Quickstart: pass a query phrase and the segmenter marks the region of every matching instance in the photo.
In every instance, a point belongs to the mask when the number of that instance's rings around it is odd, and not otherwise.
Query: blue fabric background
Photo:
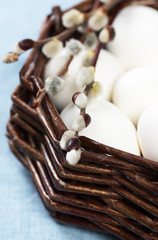
[[[50,240],[65,240],[69,239],[76,240],[82,239],[91,240],[97,239],[100,240],[104,239],[109,240],[115,239],[110,236],[83,229],[62,225],[55,222],[49,215],[45,209],[32,182],[30,175],[15,158],[9,149],[5,135],[6,124],[9,116],[9,109],[11,105],[10,95],[19,82],[18,73],[24,62],[28,54],[24,54],[17,63],[7,65],[0,62],[0,240]],[[36,39],[38,35],[40,24],[53,5],[61,5],[64,9],[78,2],[77,0],[70,0],[66,1],[58,0],[45,0],[41,1],[37,0],[12,0],[0,0],[0,57],[12,49],[12,45],[23,38],[31,38]]]

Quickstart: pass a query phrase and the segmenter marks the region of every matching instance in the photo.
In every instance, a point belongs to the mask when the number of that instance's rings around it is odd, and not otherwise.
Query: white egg
[[[72,97],[75,92],[79,91],[79,88],[76,83],[76,78],[79,71],[83,65],[90,65],[92,58],[92,54],[87,50],[82,50],[80,53],[75,56],[74,57],[69,66],[67,72],[64,76],[60,76],[65,80],[65,84],[63,90],[57,94],[58,95],[53,96],[48,93],[50,98],[53,102],[59,111],[60,111],[67,105],[72,101]],[[45,79],[46,79],[51,76],[56,76],[59,72],[64,66],[69,59],[70,55],[69,51],[65,48],[63,50],[54,57],[46,64],[45,73]]]
[[[64,47],[61,51],[48,61],[48,62],[45,67],[45,71],[44,78],[47,79],[47,78],[56,76],[61,70],[65,65],[68,60],[69,60],[70,56],[69,51],[65,48]],[[71,91],[76,91],[76,84],[72,83],[71,79],[64,77],[65,82],[64,89],[60,92],[57,95],[53,96],[48,92],[48,94],[50,98],[53,102],[59,111],[60,111],[69,103],[70,103],[73,92],[70,91],[71,88],[73,90]]]
[[[126,113],[128,117],[132,120],[135,125],[137,125],[138,120],[141,114],[148,106],[156,101],[158,101],[158,69],[148,67],[150,68],[137,68],[129,71],[122,76],[117,82],[114,89],[113,94],[113,101],[120,109]]]
[[[76,80],[76,76],[77,78],[78,73],[82,67],[83,66],[88,66],[92,63],[91,62],[93,55],[87,50],[83,50],[81,51],[75,56],[74,57],[70,64],[68,68],[67,76],[71,78],[72,80],[73,78],[75,82]]]
[[[73,82],[72,79],[67,77],[63,77],[64,81],[65,79],[65,84],[63,90],[58,93],[54,96],[52,96],[50,92],[50,95],[48,91],[48,94],[49,96],[52,101],[55,105],[59,112],[61,112],[64,108],[67,105],[72,102],[72,97],[74,93],[78,91],[78,88],[74,80]]]
[[[114,28],[116,33],[114,40],[108,44],[108,48],[124,65],[127,71],[128,70],[135,67],[148,66],[154,66],[158,67],[158,30],[157,32],[158,26],[158,11],[152,8],[145,6],[131,6],[127,7],[120,11],[113,23]]]
[[[64,47],[61,51],[48,61],[48,62],[45,67],[45,74],[44,78],[47,79],[49,77],[56,76],[64,66],[70,57],[70,55],[69,51],[65,48]]]
[[[117,79],[124,73],[124,69],[123,67],[117,58],[109,52],[103,49],[100,52],[96,66],[95,79],[95,81],[99,82],[101,87],[101,92],[99,96],[99,97],[107,100],[111,100],[112,93],[113,87]]]
[[[138,138],[142,153],[144,157],[158,162],[158,103],[156,104],[150,105],[142,114],[139,120],[138,125],[138,130],[137,128],[138,134]]]
[[[124,113],[119,110],[115,105],[107,101],[97,100],[90,103],[87,107],[87,112],[91,117],[91,121],[90,125],[78,134],[88,137],[97,141],[115,148],[129,152],[140,156],[139,146],[137,141],[136,130],[134,126]],[[71,129],[73,121],[74,121],[75,117],[79,115],[79,109],[74,105],[70,104],[61,112],[61,117],[68,128]]]

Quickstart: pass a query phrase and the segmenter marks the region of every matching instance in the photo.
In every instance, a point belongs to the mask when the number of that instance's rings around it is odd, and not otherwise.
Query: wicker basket
[[[80,137],[82,148],[82,157],[80,162],[74,166],[68,165],[65,159],[65,154],[59,146],[59,141],[66,128],[54,106],[47,95],[45,97],[41,105],[36,109],[31,108],[31,104],[36,95],[37,91],[43,87],[43,82],[39,79],[43,79],[45,62],[47,62],[47,58],[41,53],[40,48],[35,48],[31,53],[23,67],[20,73],[21,84],[15,90],[12,95],[13,104],[11,110],[10,119],[7,126],[7,135],[10,147],[13,152],[30,173],[45,206],[53,217],[58,221],[109,233],[113,234],[120,239],[137,240],[135,239],[158,240],[158,163],[101,144],[85,137]],[[63,31],[63,27],[61,23],[61,17],[62,13],[59,7],[54,7],[52,13],[45,20],[40,35],[39,39],[41,39],[58,34]],[[131,4],[142,4],[158,8],[158,0],[131,1],[119,0],[121,1],[114,1],[108,10],[111,21],[112,22],[118,11],[125,6]],[[88,12],[93,6],[94,0],[85,0],[74,7],[84,12]],[[63,41],[76,34],[75,30],[63,37]]]

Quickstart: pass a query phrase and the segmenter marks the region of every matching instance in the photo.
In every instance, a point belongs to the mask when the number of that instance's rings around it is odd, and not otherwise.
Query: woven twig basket
[[[13,104],[11,110],[10,118],[7,127],[7,135],[10,147],[13,152],[30,173],[45,206],[53,217],[58,221],[109,233],[113,234],[120,239],[137,240],[135,239],[158,240],[158,163],[101,144],[85,137],[80,137],[82,149],[82,156],[80,162],[74,166],[69,166],[65,160],[65,154],[59,146],[59,141],[66,128],[60,117],[58,112],[46,94],[41,106],[36,109],[31,108],[32,102],[36,95],[37,91],[43,87],[43,82],[39,79],[43,79],[45,62],[47,62],[47,58],[41,53],[40,48],[34,48],[20,72],[20,77],[21,83],[15,90],[12,95]],[[46,18],[42,27],[39,39],[41,39],[58,34],[64,30],[61,21],[62,12],[59,7],[54,7],[52,13]],[[119,0],[121,1],[114,1],[108,10],[109,15],[112,22],[118,11],[125,6],[132,4],[141,4],[153,7],[158,9],[158,0],[131,1]],[[94,4],[94,0],[85,0],[74,7],[84,12],[90,11]],[[75,30],[63,37],[64,41],[73,36],[78,37]]]

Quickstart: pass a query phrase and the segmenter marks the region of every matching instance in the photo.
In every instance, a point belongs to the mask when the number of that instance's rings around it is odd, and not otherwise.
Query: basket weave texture
[[[82,156],[80,162],[74,166],[68,165],[65,159],[65,153],[59,146],[59,141],[66,128],[60,117],[58,112],[48,96],[46,95],[41,105],[36,109],[32,109],[31,105],[35,97],[38,90],[43,88],[43,83],[44,67],[48,59],[41,53],[40,48],[34,48],[20,72],[20,84],[15,90],[12,95],[13,104],[11,110],[10,118],[7,127],[7,135],[10,147],[13,152],[30,173],[45,206],[53,217],[58,221],[109,233],[113,234],[120,239],[137,240],[135,239],[158,240],[158,163],[153,161],[124,152],[99,143],[85,137],[80,137],[82,149]],[[61,17],[63,13],[59,7],[54,7],[51,14],[46,17],[42,27],[39,39],[41,39],[61,33],[64,29],[61,22]],[[153,7],[158,9],[158,2],[153,0],[135,1],[121,1],[114,1],[109,10],[109,15],[112,21],[119,10],[123,7],[129,4],[141,4]],[[85,0],[74,7],[84,12],[88,12],[93,8],[94,0]],[[75,30],[63,36],[63,42],[71,37],[79,37]]]

